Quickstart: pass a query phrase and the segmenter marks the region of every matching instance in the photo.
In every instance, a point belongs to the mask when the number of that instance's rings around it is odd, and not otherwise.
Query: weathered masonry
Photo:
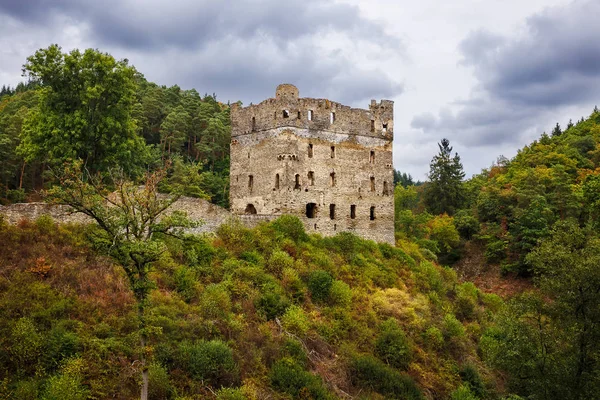
[[[231,211],[235,214],[254,214],[266,216],[292,214],[300,217],[308,232],[316,232],[329,236],[344,231],[351,231],[362,237],[382,242],[394,243],[393,169],[392,160],[393,118],[393,102],[388,100],[376,101],[372,100],[368,110],[351,108],[325,99],[299,98],[298,89],[289,83],[277,86],[276,97],[244,108],[234,105],[231,110],[232,130],[230,177]]]

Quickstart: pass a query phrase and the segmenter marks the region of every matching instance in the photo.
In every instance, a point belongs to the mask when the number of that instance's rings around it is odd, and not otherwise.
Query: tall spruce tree
[[[424,190],[424,201],[427,208],[431,213],[436,214],[448,213],[450,215],[460,208],[463,203],[465,198],[462,181],[465,175],[459,155],[456,153],[452,157],[452,148],[448,139],[444,138],[438,145],[439,149],[439,153],[433,158],[430,164],[430,171],[428,175],[429,181]]]

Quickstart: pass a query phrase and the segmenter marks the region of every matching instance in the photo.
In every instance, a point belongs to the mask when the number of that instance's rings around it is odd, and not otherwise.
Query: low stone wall
[[[49,216],[59,223],[86,223],[91,222],[90,218],[80,213],[74,213],[71,207],[38,202],[39,203],[19,203],[6,206],[0,206],[0,212],[8,223],[13,224],[17,224],[21,219],[34,220],[43,215]],[[185,211],[191,220],[198,220],[202,222],[200,226],[190,230],[194,233],[213,232],[222,224],[232,217],[232,214],[227,210],[202,199],[186,197],[180,197],[171,207],[169,211]]]

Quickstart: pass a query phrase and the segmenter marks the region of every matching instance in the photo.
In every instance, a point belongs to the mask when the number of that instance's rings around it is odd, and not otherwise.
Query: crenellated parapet
[[[372,100],[368,109],[353,108],[326,99],[300,98],[298,90],[294,85],[282,84],[277,87],[275,98],[267,99],[258,104],[245,107],[235,105],[231,107],[232,137],[281,128],[294,128],[307,130],[378,138],[391,141],[393,137],[393,101],[383,100],[379,102]]]

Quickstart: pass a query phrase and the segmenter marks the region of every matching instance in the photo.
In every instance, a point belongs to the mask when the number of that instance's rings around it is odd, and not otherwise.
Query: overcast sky
[[[146,78],[159,84],[195,88],[201,93],[216,93],[219,100],[258,102],[273,95],[277,83],[295,83],[302,97],[322,97],[367,109],[370,98],[395,100],[394,153],[395,168],[424,181],[440,138],[447,137],[461,157],[468,177],[488,166],[500,155],[513,157],[517,150],[554,126],[589,115],[600,96],[600,0],[567,1],[563,0],[349,0],[330,2],[319,0],[220,0],[92,0],[0,0],[0,84],[16,85],[21,79],[21,66],[34,51],[56,42],[65,49],[94,47],[130,61]]]

